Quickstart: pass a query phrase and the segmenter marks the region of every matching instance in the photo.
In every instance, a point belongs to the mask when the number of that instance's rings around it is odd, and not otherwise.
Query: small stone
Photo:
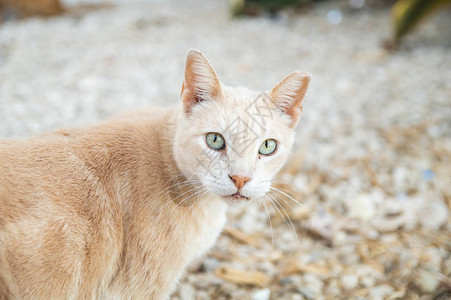
[[[419,221],[422,226],[427,229],[432,230],[437,230],[441,227],[447,222],[448,218],[448,208],[442,198],[438,198],[428,204],[421,212],[421,217],[419,217]]]
[[[302,294],[305,298],[310,299],[315,299],[315,295],[314,294],[310,288],[305,286],[301,286],[296,288],[296,291]]]
[[[374,217],[376,213],[376,205],[375,200],[373,196],[369,194],[363,194],[355,198],[350,198],[347,202],[348,211],[348,215],[352,218],[356,218],[364,221],[368,221]]]
[[[345,245],[349,240],[348,236],[347,236],[346,232],[342,231],[338,231],[333,237],[333,244],[335,247]]]
[[[376,279],[374,277],[368,276],[366,276],[361,279],[361,281],[362,285],[368,288],[374,286],[376,282]]]
[[[303,276],[303,279],[306,285],[307,285],[314,295],[314,297],[315,299],[322,294],[323,282],[323,281],[319,279],[316,275],[311,274],[307,274]]]
[[[438,287],[439,283],[437,276],[433,273],[427,270],[420,270],[416,275],[414,279],[415,284],[425,293],[430,293],[436,291]]]
[[[195,298],[195,292],[194,288],[191,285],[184,283],[180,285],[179,290],[179,295],[181,300],[194,300]]]
[[[348,290],[350,290],[354,289],[358,286],[359,282],[359,279],[357,275],[353,274],[348,274],[341,277],[341,283],[344,288]]]
[[[433,247],[426,249],[424,252],[423,257],[425,260],[425,264],[427,265],[427,269],[431,271],[440,272],[440,270],[443,264],[442,263],[443,258],[441,253],[439,249],[434,247]]]
[[[370,290],[370,295],[371,299],[376,300],[382,300],[389,296],[395,290],[391,286],[384,284],[385,285],[380,285],[375,287]]]
[[[270,295],[271,293],[269,289],[261,289],[263,290],[258,290],[254,292],[252,296],[252,300],[268,300],[270,299]]]
[[[293,276],[287,276],[289,277],[285,277],[280,280],[280,284],[283,285],[298,284],[299,282],[299,277]]]

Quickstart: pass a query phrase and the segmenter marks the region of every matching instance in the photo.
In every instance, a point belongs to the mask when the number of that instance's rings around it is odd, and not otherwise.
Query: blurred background
[[[225,84],[267,90],[295,69],[310,72],[313,77],[297,132],[295,152],[279,176],[277,202],[262,207],[253,202],[243,209],[231,210],[227,227],[214,248],[205,258],[191,266],[172,299],[190,300],[215,299],[451,299],[451,12],[448,0],[358,0],[316,1],[312,0],[156,1],[0,0],[0,138],[20,138],[59,128],[93,124],[117,112],[154,105],[169,106],[178,104],[186,52],[193,47],[204,52]]]

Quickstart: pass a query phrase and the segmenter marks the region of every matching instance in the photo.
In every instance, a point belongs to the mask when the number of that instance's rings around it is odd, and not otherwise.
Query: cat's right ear
[[[182,87],[181,96],[183,103],[184,111],[187,113],[191,112],[193,106],[202,101],[208,101],[219,95],[221,92],[221,87],[220,82],[213,68],[204,55],[199,50],[192,49],[188,52],[185,67],[184,81]]]
[[[302,110],[302,104],[308,88],[310,83],[311,75],[305,72],[296,71],[285,77],[282,81],[281,81],[272,89],[270,93],[271,99],[275,105],[281,109],[285,113],[289,115],[291,119],[290,127],[294,128],[298,121]]]

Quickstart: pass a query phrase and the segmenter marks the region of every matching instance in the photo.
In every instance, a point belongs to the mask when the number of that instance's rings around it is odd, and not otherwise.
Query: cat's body
[[[141,118],[128,121],[110,121],[89,129],[72,131],[66,130],[44,135],[26,141],[5,141],[0,144],[0,197],[0,293],[28,298],[88,299],[95,298],[139,299],[149,296],[153,299],[162,299],[189,262],[206,251],[213,243],[224,225],[226,204],[219,199],[212,199],[205,205],[197,207],[185,206],[179,207],[172,203],[166,193],[161,193],[163,187],[168,187],[180,173],[175,167],[167,136],[173,136],[175,111],[150,111],[147,119],[141,111]],[[148,156],[154,151],[160,154],[158,158]]]
[[[261,156],[234,164],[231,151],[214,151],[205,146],[204,132],[203,127],[213,126],[220,117],[211,115],[211,109],[218,109],[218,105],[198,104],[202,99],[190,102],[185,93],[198,87],[201,77],[195,73],[196,80],[192,82],[189,77],[190,65],[188,60],[182,97],[184,106],[166,110],[158,109],[117,117],[91,128],[59,131],[24,140],[0,140],[0,299],[166,299],[187,265],[210,248],[225,225],[226,201],[246,202],[249,198],[257,197],[267,184],[265,178],[280,168],[291,146],[292,132],[281,133],[280,140],[287,139],[287,145],[280,144],[281,157],[269,157],[267,163],[272,172],[261,170],[262,181],[253,186],[257,174],[252,174],[261,162]],[[209,175],[201,173],[204,167],[197,163],[203,156],[200,150],[219,156],[220,160],[229,159],[225,174],[214,173],[223,170],[209,169]],[[240,101],[241,92],[221,86],[223,101]],[[290,118],[281,115],[276,121],[290,129]],[[198,64],[204,59],[199,52],[191,52],[191,60]],[[243,113],[239,106],[231,105],[238,115]],[[259,135],[271,133],[271,129],[263,128]],[[208,176],[216,176],[213,183]],[[225,176],[227,182],[223,183],[221,176]]]

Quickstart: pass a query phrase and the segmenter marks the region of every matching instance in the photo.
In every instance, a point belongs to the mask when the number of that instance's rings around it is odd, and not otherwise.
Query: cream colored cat
[[[269,191],[272,178],[286,160],[292,145],[295,125],[301,112],[303,99],[308,87],[311,75],[296,71],[277,84],[269,94],[259,94],[244,88],[232,88],[222,85],[207,59],[199,51],[191,50],[187,58],[180,106],[169,110],[157,109],[126,114],[89,128],[58,131],[23,140],[1,140],[0,145],[0,299],[164,299],[168,297],[187,265],[194,259],[205,253],[214,243],[225,223],[226,203],[236,205],[264,196]]]

